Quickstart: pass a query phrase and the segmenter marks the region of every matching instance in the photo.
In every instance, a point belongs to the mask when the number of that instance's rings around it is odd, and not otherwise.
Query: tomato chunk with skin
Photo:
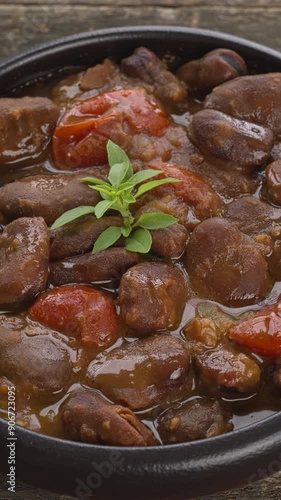
[[[232,327],[229,331],[229,338],[234,340],[238,343],[264,356],[280,356],[281,352],[281,301],[273,305],[265,308],[252,317],[241,322]]]
[[[118,90],[98,95],[81,102],[72,107],[62,118],[54,132],[53,139],[53,156],[56,167],[73,169],[96,165],[102,165],[107,163],[106,145],[109,138],[126,150],[131,135],[142,133],[157,137],[163,133],[169,125],[170,121],[166,114],[159,106],[155,100],[142,89],[137,89]]]
[[[103,292],[86,286],[63,286],[57,287],[40,295],[35,302],[29,309],[29,314],[32,319],[71,336],[79,336],[84,343],[91,344],[95,347],[100,348],[105,348],[112,344],[118,336],[119,332],[119,320],[113,300]]]
[[[205,179],[199,175],[192,172],[183,167],[178,166],[171,164],[159,163],[155,165],[151,164],[150,163],[149,168],[163,171],[158,178],[167,178],[171,177],[176,179],[180,182],[171,183],[159,186],[146,196],[146,199],[151,199],[151,196],[162,197],[172,195],[183,200],[188,205],[193,207],[196,215],[201,220],[213,216],[219,213],[221,208],[221,201],[219,197]]]
[[[189,171],[185,168],[168,164],[163,167],[163,175],[166,177],[172,177],[178,179],[180,182],[167,185],[172,187],[175,195],[183,199],[188,204],[194,207],[199,218],[205,218],[217,214],[217,213],[221,207],[221,202],[219,197],[207,182],[199,175]],[[163,188],[165,188],[164,184]]]

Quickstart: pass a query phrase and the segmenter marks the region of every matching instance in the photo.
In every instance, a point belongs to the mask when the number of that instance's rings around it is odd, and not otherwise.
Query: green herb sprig
[[[132,165],[126,153],[117,145],[109,140],[107,144],[107,152],[110,169],[107,182],[97,178],[91,177],[87,177],[80,180],[88,184],[88,187],[99,192],[103,199],[94,206],[80,206],[66,212],[57,219],[51,227],[52,231],[82,216],[93,213],[99,219],[109,210],[114,210],[120,213],[123,219],[123,225],[120,227],[112,226],[103,231],[97,239],[93,248],[93,253],[95,254],[110,247],[123,235],[126,249],[133,252],[146,253],[150,250],[152,243],[151,231],[156,229],[165,228],[176,223],[177,219],[171,215],[160,212],[143,213],[136,222],[133,215],[130,210],[130,205],[134,204],[141,195],[161,185],[180,181],[174,178],[168,178],[146,182],[162,173],[161,170],[148,169],[134,173]]]

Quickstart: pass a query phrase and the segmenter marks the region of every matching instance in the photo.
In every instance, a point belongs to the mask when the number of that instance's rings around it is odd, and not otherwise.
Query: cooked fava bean
[[[257,363],[244,354],[229,347],[219,346],[217,348],[208,350],[202,354],[195,355],[195,366],[199,373],[200,379],[203,383],[218,389],[234,389],[241,393],[255,392],[258,388],[261,377],[261,370]]]
[[[87,69],[81,81],[79,86],[82,91],[88,91],[94,89],[98,89],[102,88],[113,79],[116,72],[117,67],[109,59],[105,59],[102,64],[98,64],[95,66]]]
[[[226,162],[222,165],[222,161],[217,159],[207,159],[201,154],[197,156],[197,160],[196,164],[192,163],[192,168],[197,173],[202,175],[215,192],[224,199],[229,200],[245,194],[254,194],[256,191],[258,186],[258,182],[256,177],[250,169],[233,168],[233,164]]]
[[[174,224],[171,226],[166,228],[153,231],[152,238],[152,244],[151,248],[153,252],[165,258],[179,258],[183,253],[185,249],[188,236],[188,232],[186,228],[181,224]]]
[[[265,185],[267,193],[268,199],[273,203],[277,205],[281,205],[281,160],[273,162],[268,165],[265,170]]]
[[[87,373],[87,384],[101,391],[107,397],[116,403],[124,404],[133,410],[140,410],[156,405],[179,400],[189,392],[191,381],[189,371],[189,350],[184,342],[170,335],[160,334],[138,340],[113,350],[105,354],[100,354],[90,363]]]
[[[160,414],[156,421],[157,430],[164,444],[168,444],[191,441],[201,439],[208,438],[219,435],[232,430],[232,425],[230,421],[230,411],[218,401],[205,398],[201,398],[186,402],[177,408],[172,408]]]
[[[23,97],[21,98],[0,98],[0,164],[1,166],[7,163],[25,159],[31,160],[41,155],[51,140],[53,130],[54,130],[59,113],[59,109],[50,99],[43,97]]]
[[[247,167],[251,167],[263,165],[270,155],[274,140],[274,135],[270,129],[258,125],[244,120],[238,120],[219,111],[210,109],[206,109],[198,112],[194,115],[188,130],[188,134],[190,139],[203,154],[210,155],[224,161],[233,163],[240,166]]]
[[[227,205],[223,216],[235,224],[240,231],[250,236],[253,236],[265,232],[267,232],[274,228],[276,224],[281,224],[281,210],[270,205],[252,196],[247,196],[238,198]]]
[[[93,282],[97,282],[111,280],[119,280],[127,269],[137,264],[140,260],[139,254],[134,252],[130,252],[123,248],[110,248],[96,254],[88,253],[68,258],[63,260],[59,260],[50,264],[50,282],[56,286],[73,283],[83,283],[89,284]]]
[[[123,406],[117,405],[112,405],[96,392],[87,390],[71,393],[62,409],[62,417],[64,425],[71,439],[76,440],[80,440],[87,443],[103,444],[121,446],[151,446],[158,443],[151,432],[146,426],[141,423],[131,410]]]
[[[187,269],[193,284],[206,298],[218,301],[226,305],[239,306],[253,303],[266,297],[270,288],[270,281],[268,267],[266,260],[256,243],[237,229],[235,225],[222,218],[214,218],[204,221],[196,227],[191,236],[186,252]]]
[[[247,74],[247,67],[245,62],[240,55],[230,49],[215,49],[202,57],[202,58],[188,62],[181,66],[177,72],[177,76],[187,84],[189,89],[194,91],[207,92],[211,90],[216,86],[240,76]]]
[[[48,277],[49,249],[49,236],[48,229],[42,218],[20,218],[7,225],[0,238],[0,304],[5,305],[10,305],[31,300],[36,294],[44,290],[47,284]]]
[[[206,97],[204,107],[210,109],[215,109],[231,116],[267,127],[277,134],[281,132],[281,96],[280,92],[281,78],[281,73],[268,73],[268,74],[245,76],[240,77],[216,87],[210,95]]]
[[[51,338],[47,335],[36,335],[32,336],[26,335],[24,331],[10,329],[0,326],[0,372],[11,380],[15,384],[24,391],[56,392],[67,388],[72,379],[72,367],[69,355],[66,348],[63,347],[61,343],[54,338]]]
[[[119,290],[119,302],[121,315],[126,324],[135,330],[140,335],[151,333],[162,330],[170,330],[174,329],[179,325],[188,294],[188,289],[185,275],[178,267],[169,264],[154,262],[145,262],[137,264],[127,271],[121,278]]]
[[[78,174],[68,174],[40,175],[24,177],[14,182],[7,184],[0,189],[0,211],[7,220],[13,220],[19,217],[27,216],[34,217],[42,216],[48,225],[53,223],[56,219],[66,211],[81,205],[94,205],[101,199],[97,192],[90,189],[82,180],[85,176],[92,176],[105,179],[108,172],[108,168],[96,168],[82,171]]]
[[[122,221],[121,217],[115,216],[109,216],[98,219],[93,215],[89,215],[75,220],[51,232],[50,253],[51,261],[55,261],[78,255],[90,251],[98,237],[103,231],[109,227],[122,225]]]
[[[186,87],[174,74],[167,70],[166,66],[156,55],[156,54],[144,47],[138,47],[130,57],[126,58],[121,61],[121,69],[127,76],[140,79],[153,86],[154,93],[157,98],[164,101],[181,102],[186,96]]]

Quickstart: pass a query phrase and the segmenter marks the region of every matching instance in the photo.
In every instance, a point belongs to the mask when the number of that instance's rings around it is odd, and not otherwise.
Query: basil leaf
[[[89,185],[88,187],[93,190],[100,192],[111,194],[112,189],[110,185],[109,187],[106,185]]]
[[[114,200],[104,200],[99,202],[95,207],[95,214],[98,219],[102,217],[107,210],[115,203],[116,199],[112,199]]]
[[[105,181],[104,181],[101,179],[93,177],[84,177],[86,178],[82,178],[81,181],[87,183],[91,184],[100,185],[111,186]]]
[[[132,230],[132,227],[131,226],[127,227],[123,226],[122,228],[121,226],[121,232],[124,237],[127,238],[130,234]]]
[[[129,205],[129,204],[137,202],[136,201],[136,200],[134,196],[128,193],[124,193],[122,196],[122,200],[127,204]]]
[[[106,148],[107,150],[108,162],[110,167],[112,167],[116,164],[125,163],[130,163],[130,161],[127,155],[124,150],[120,148],[117,144],[110,140],[108,140]]]
[[[138,172],[132,176],[130,180],[133,181],[134,185],[136,185],[149,179],[156,176],[161,174],[164,171],[160,170],[147,169]]]
[[[103,231],[97,239],[94,245],[92,253],[95,254],[110,247],[111,246],[118,240],[121,235],[121,227],[118,227],[112,226]]]
[[[138,189],[137,193],[135,195],[136,198],[148,191],[153,189],[157,187],[168,183],[181,182],[179,179],[171,178],[164,178],[166,179],[156,180],[152,181],[141,185]]]
[[[108,160],[110,167],[112,167],[116,164],[120,164],[125,163],[128,167],[127,173],[125,176],[126,181],[128,179],[134,174],[132,166],[130,161],[127,155],[124,150],[123,150],[116,144],[109,140],[107,144],[107,152]]]
[[[109,176],[108,174],[108,179],[113,187],[118,188],[124,179],[127,173],[129,167],[128,163],[115,163],[110,169]]]
[[[109,228],[101,234],[94,246],[93,252],[96,253],[110,246],[122,235],[124,236],[126,248],[131,251],[136,251],[142,253],[146,253],[150,250],[152,242],[152,237],[148,230],[163,228],[173,224],[178,221],[174,217],[160,212],[144,214],[134,223],[134,217],[129,208],[131,204],[136,202],[136,198],[148,191],[158,186],[173,182],[181,182],[177,179],[169,178],[145,182],[158,175],[164,172],[156,169],[147,169],[134,174],[132,165],[126,153],[120,147],[109,140],[107,144],[108,161],[110,168],[108,178],[108,182],[98,178],[89,176],[80,180],[87,183],[89,188],[98,192],[103,199],[97,203],[96,207],[88,206],[78,207],[67,212],[57,219],[50,229],[55,229],[84,215],[92,213],[99,219],[111,208],[121,214],[124,226],[120,228],[114,227]],[[136,195],[135,193],[137,184],[142,184],[138,187]],[[133,231],[135,227],[141,228]]]
[[[92,206],[80,206],[67,211],[58,218],[55,221],[50,228],[52,230],[57,229],[70,222],[84,215],[90,214],[95,212],[96,208]]]
[[[177,219],[171,215],[163,213],[164,212],[153,212],[151,213],[146,213],[140,216],[140,217],[136,222],[133,227],[138,226],[150,230],[165,228],[174,224],[179,221]]]
[[[121,183],[118,188],[118,194],[124,192],[124,191],[128,191],[130,192],[134,188],[134,184],[129,181],[126,182],[122,183]]]
[[[126,239],[125,244],[126,249],[130,251],[142,253],[148,253],[151,247],[152,243],[152,239],[151,235],[147,229],[142,228],[135,231],[131,235],[131,236]]]
[[[108,200],[112,199],[112,196],[111,189],[106,188],[108,187],[98,186],[89,186],[91,185],[87,186],[93,190],[98,191],[103,199]]]

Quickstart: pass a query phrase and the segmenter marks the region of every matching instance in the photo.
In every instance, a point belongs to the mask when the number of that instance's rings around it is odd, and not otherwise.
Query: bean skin
[[[100,252],[96,254],[88,253],[56,261],[50,264],[50,281],[53,285],[57,286],[70,283],[79,283],[90,284],[94,282],[110,280],[119,280],[126,271],[131,267],[137,264],[140,260],[139,254],[127,251],[125,248],[113,247]]]
[[[235,225],[222,218],[211,218],[199,224],[192,233],[186,252],[186,261],[187,269],[193,285],[204,297],[234,307],[251,304],[267,296],[270,286],[270,279],[266,260],[261,250],[253,240],[239,231]]]
[[[191,380],[189,370],[190,357],[188,348],[185,342],[167,334],[156,334],[116,348],[107,353],[101,353],[91,362],[88,368],[86,377],[87,385],[99,390],[107,397],[116,403],[125,405],[134,410],[140,410],[161,404],[179,400],[189,394],[191,386]]]
[[[177,72],[177,76],[186,83],[189,89],[193,91],[197,91],[207,93],[215,87],[225,82],[246,74],[248,73],[246,64],[242,57],[232,50],[222,48],[220,49],[216,49],[204,55],[202,58],[188,62],[182,65]]]
[[[48,335],[41,334],[37,335],[29,336],[31,329],[26,335],[25,330],[14,330],[1,325],[0,330],[0,367],[1,373],[9,378],[28,394],[33,393],[53,393],[67,388],[72,378],[72,364],[67,349],[62,346],[60,342]]]
[[[212,400],[205,398],[201,398],[186,402],[177,408],[172,408],[163,412],[156,420],[156,424],[157,430],[164,444],[171,444],[181,442],[185,442],[212,437],[228,432],[233,428],[230,422],[231,413],[218,401]]]
[[[174,329],[179,325],[188,295],[187,283],[185,274],[177,267],[171,264],[156,262],[144,262],[132,267],[121,277],[119,292],[119,302],[121,315],[126,324],[135,330],[140,336],[159,331],[170,330]]]
[[[0,304],[10,305],[14,305],[18,303],[30,302],[35,295],[44,290],[47,284],[48,276],[49,252],[49,231],[42,217],[36,218],[23,217],[16,220],[7,225],[4,231],[0,237]]]
[[[265,172],[265,186],[268,200],[279,206],[281,205],[281,160],[278,160],[271,163],[266,167]]]
[[[243,120],[239,120],[229,116],[219,111],[209,109],[205,109],[195,114],[189,127],[188,132],[189,138],[204,155],[214,157],[227,162],[231,162],[237,166],[252,167],[263,165],[269,157],[274,143],[274,135],[270,129]]]
[[[100,395],[93,391],[81,390],[71,394],[64,405],[62,411],[62,419],[65,429],[73,440],[79,440],[88,443],[114,445],[117,446],[131,446],[135,447],[156,445],[157,442],[150,430],[143,424],[138,419],[131,410],[123,406],[111,404]]]
[[[281,132],[281,95],[280,91],[281,79],[281,73],[269,73],[260,75],[243,76],[225,83],[215,88],[211,94],[207,97],[204,103],[204,107],[208,109],[215,109],[231,116],[267,127],[272,130],[273,133],[277,134]]]
[[[175,103],[180,102],[186,98],[187,93],[185,84],[167,69],[166,65],[156,56],[156,54],[144,47],[138,47],[131,56],[122,60],[121,65],[121,69],[127,76],[140,79],[153,86],[154,95],[160,100]]]

